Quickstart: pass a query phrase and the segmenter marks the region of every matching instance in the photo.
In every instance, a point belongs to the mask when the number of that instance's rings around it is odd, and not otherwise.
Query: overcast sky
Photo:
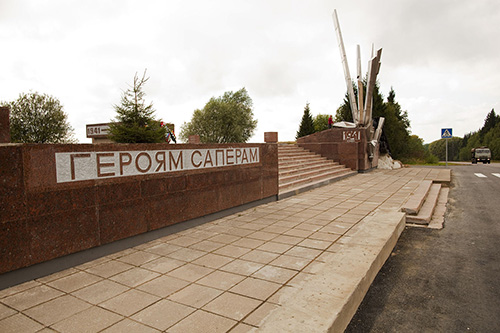
[[[13,101],[21,93],[30,91],[49,94],[60,100],[80,143],[92,142],[86,136],[84,125],[111,121],[116,115],[113,105],[119,103],[122,92],[132,84],[135,72],[142,74],[145,68],[150,79],[145,87],[146,100],[153,102],[157,118],[174,123],[179,133],[181,124],[190,120],[194,110],[203,107],[210,98],[245,87],[254,103],[254,114],[259,126],[251,142],[263,142],[264,132],[277,130],[280,141],[294,140],[305,106],[309,101],[312,114],[333,114],[342,103],[346,88],[332,17],[333,10],[337,9],[352,76],[356,74],[356,44],[361,46],[363,71],[366,71],[372,44],[383,49],[379,82],[385,98],[392,86],[403,109],[408,111],[412,132],[428,143],[440,138],[440,128],[453,128],[454,136],[462,136],[481,127],[488,112],[493,108],[500,114],[500,0],[404,0],[354,1],[216,0],[113,1],[109,0],[0,0],[0,101]]]

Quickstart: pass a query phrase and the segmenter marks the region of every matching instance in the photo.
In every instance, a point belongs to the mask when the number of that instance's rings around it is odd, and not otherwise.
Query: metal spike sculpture
[[[356,101],[353,87],[341,32],[336,9],[334,10],[333,17],[340,53],[344,71],[348,94],[348,97],[352,114],[353,120],[357,127],[371,126],[372,124],[373,92],[376,84],[376,79],[380,69],[381,63],[380,61],[381,57],[382,49],[378,50],[376,55],[374,57],[372,49],[372,58],[368,64],[368,68],[367,85],[364,103],[363,102],[363,87],[361,67],[361,63],[360,48],[358,44],[357,49],[357,73],[358,95],[358,104]]]

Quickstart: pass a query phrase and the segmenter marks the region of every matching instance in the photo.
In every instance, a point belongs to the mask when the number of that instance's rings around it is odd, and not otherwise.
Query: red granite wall
[[[0,107],[0,143],[9,143],[10,141],[10,109],[7,107]]]
[[[275,196],[278,192],[278,170],[277,145],[268,144],[196,145],[140,144],[102,144],[98,145],[84,144],[76,145],[6,144],[0,147],[0,273],[6,272],[115,241],[121,239],[248,203]],[[259,159],[258,163],[162,173],[66,182],[57,182],[55,154],[67,152],[86,154],[90,152],[113,152],[184,149],[221,149],[232,148],[259,147]]]
[[[355,129],[333,128],[296,139],[299,146],[324,156],[356,171],[365,171],[378,166],[378,153],[375,152],[373,160],[369,160],[369,149],[368,145],[369,129],[365,128]]]

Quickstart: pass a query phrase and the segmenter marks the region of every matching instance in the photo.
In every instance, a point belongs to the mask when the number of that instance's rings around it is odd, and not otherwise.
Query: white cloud
[[[122,91],[128,88],[136,71],[140,74],[146,69],[150,79],[146,87],[147,99],[154,102],[158,117],[175,123],[178,131],[183,122],[190,120],[193,110],[202,107],[213,96],[246,87],[254,102],[254,113],[259,122],[257,132],[252,141],[263,141],[263,131],[278,131],[280,140],[294,140],[306,102],[310,102],[312,114],[334,113],[343,100],[346,89],[331,14],[337,8],[352,73],[355,69],[355,46],[360,43],[365,71],[372,43],[383,48],[382,66],[379,78],[382,93],[387,96],[391,86],[395,89],[397,100],[409,114],[413,132],[428,142],[438,139],[441,127],[453,127],[455,135],[462,135],[481,126],[487,113],[493,108],[499,109],[500,71],[498,38],[499,34],[500,3],[492,0],[464,1],[397,0],[367,1],[287,1],[283,0],[137,1],[3,0],[0,4],[0,39],[3,49],[0,65],[0,100],[14,100],[20,92],[37,91],[50,94],[60,99],[80,142],[91,142],[85,136],[85,124],[106,122],[115,117],[113,104],[119,103]]]

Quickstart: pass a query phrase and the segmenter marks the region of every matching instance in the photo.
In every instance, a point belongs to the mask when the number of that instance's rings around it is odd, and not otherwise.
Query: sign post
[[[448,139],[452,138],[452,128],[443,128],[445,129],[441,129],[441,137],[442,139],[446,139],[446,168],[448,165]]]

